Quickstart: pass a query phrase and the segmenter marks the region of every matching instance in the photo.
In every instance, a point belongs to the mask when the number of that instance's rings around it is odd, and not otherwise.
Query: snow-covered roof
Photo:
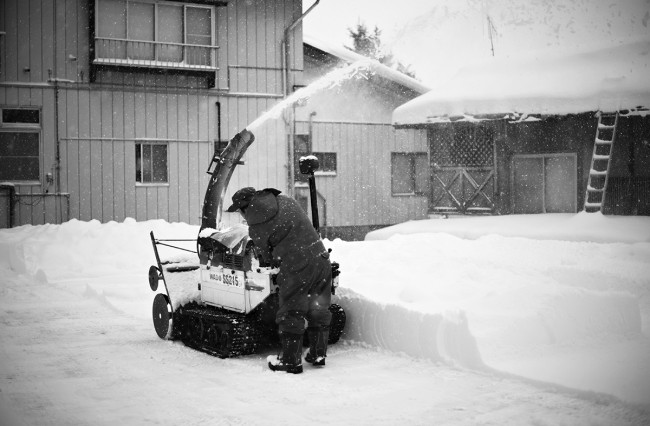
[[[411,77],[384,65],[374,60],[370,60],[366,57],[341,46],[334,45],[324,41],[305,33],[303,36],[303,43],[309,45],[349,63],[364,61],[368,63],[371,71],[382,77],[395,82],[410,89],[419,93],[427,93],[431,88],[427,86]]]
[[[539,52],[526,57],[494,59],[484,63],[465,68],[453,78],[419,97],[397,108],[393,114],[393,125],[403,125],[443,122],[460,117],[471,120],[479,116],[507,116],[524,117],[529,114],[560,115],[592,111],[641,110],[650,108],[650,39],[644,38],[616,46],[569,54],[544,54]]]

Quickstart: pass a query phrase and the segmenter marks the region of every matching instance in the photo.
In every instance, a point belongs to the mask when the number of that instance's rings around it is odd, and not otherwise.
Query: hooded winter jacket
[[[276,265],[280,265],[282,269],[296,271],[305,266],[308,259],[327,252],[321,240],[304,211],[293,198],[281,194],[278,190],[270,188],[256,192],[250,202],[246,211],[245,217],[249,227],[249,234],[258,248],[264,261]]]
[[[279,306],[276,318],[281,333],[302,334],[305,328],[305,320],[310,327],[323,328],[329,327],[331,320],[329,309],[331,301],[331,284],[332,274],[329,256],[318,234],[314,229],[307,215],[293,198],[283,195],[277,189],[266,189],[255,193],[246,210],[245,217],[249,226],[249,235],[259,250],[264,261],[280,267],[277,279],[279,290]]]

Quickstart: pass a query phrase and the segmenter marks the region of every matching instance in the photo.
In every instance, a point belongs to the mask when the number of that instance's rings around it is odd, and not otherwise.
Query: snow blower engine
[[[250,131],[244,130],[235,136],[221,153],[215,153],[206,172],[211,175],[204,201],[201,227],[196,241],[198,262],[171,262],[160,258],[158,246],[166,246],[181,250],[188,250],[168,243],[185,240],[156,239],[152,231],[150,235],[157,263],[149,268],[149,284],[155,294],[152,311],[154,328],[161,339],[181,340],[185,345],[222,358],[250,354],[278,343],[278,332],[275,318],[278,306],[277,268],[264,264],[248,234],[248,227],[242,224],[220,230],[225,193],[235,167],[244,163],[240,160],[255,138]],[[313,227],[319,230],[314,171],[318,169],[318,159],[312,155],[300,159],[301,172],[309,175]],[[333,313],[328,343],[336,343],[342,334],[346,319],[345,311],[338,304],[332,304],[329,309]],[[339,264],[332,261],[332,293],[338,285]],[[164,289],[159,290],[159,281],[164,282]]]

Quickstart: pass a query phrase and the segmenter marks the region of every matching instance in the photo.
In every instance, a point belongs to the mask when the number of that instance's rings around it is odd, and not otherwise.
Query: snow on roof
[[[650,39],[644,38],[616,46],[569,54],[544,54],[537,52],[526,57],[510,58],[495,58],[482,64],[465,68],[453,78],[423,95],[397,108],[393,114],[393,125],[401,125],[442,122],[449,121],[449,117],[464,117],[471,120],[476,116],[491,115],[509,115],[524,117],[528,114],[559,115],[592,111],[642,110],[650,107]]]
[[[370,60],[366,57],[350,50],[342,46],[333,45],[310,35],[305,33],[303,36],[303,42],[322,51],[339,58],[349,63],[354,63],[360,61],[368,62],[371,70],[382,77],[395,82],[412,90],[421,93],[425,93],[429,91],[429,87],[414,79],[396,70],[390,68],[382,64],[375,60]]]

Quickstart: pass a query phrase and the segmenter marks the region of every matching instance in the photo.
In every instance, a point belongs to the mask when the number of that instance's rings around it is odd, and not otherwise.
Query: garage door
[[[512,162],[512,209],[514,214],[554,213],[576,213],[577,199],[577,181],[576,154],[572,153],[560,154],[514,155]]]

